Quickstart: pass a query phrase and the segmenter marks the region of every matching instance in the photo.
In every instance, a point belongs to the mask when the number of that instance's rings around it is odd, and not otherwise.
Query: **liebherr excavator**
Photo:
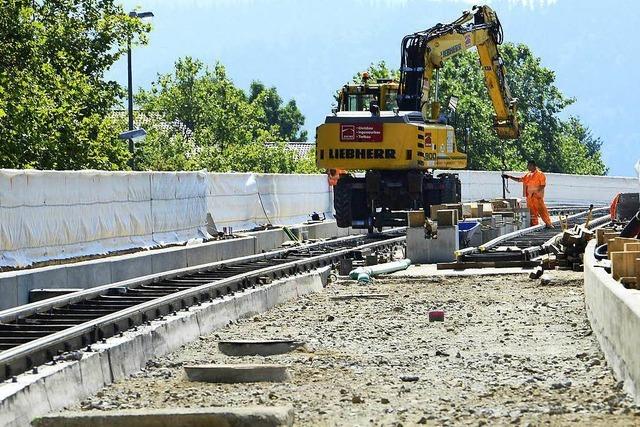
[[[433,174],[433,169],[464,169],[467,164],[466,155],[457,150],[453,126],[442,123],[438,95],[439,70],[446,60],[475,46],[478,51],[487,89],[495,110],[494,127],[500,139],[515,139],[520,135],[516,114],[516,100],[511,95],[506,79],[506,72],[498,50],[503,38],[501,25],[495,12],[487,6],[475,6],[451,24],[438,24],[427,30],[408,35],[403,38],[399,86],[385,82],[377,86],[385,89],[385,93],[372,96],[370,87],[365,80],[365,90],[352,90],[347,86],[342,90],[340,108],[336,108],[316,130],[316,162],[319,168],[341,172],[334,188],[334,205],[338,227],[366,228],[370,231],[388,226],[406,225],[406,210],[423,208],[428,215],[430,206],[435,204],[459,202],[461,198],[461,187],[458,175],[451,173]],[[397,87],[397,107],[391,107],[380,101],[382,95],[386,98]],[[366,104],[357,97],[367,96]],[[362,105],[369,105],[368,111],[362,111]]]

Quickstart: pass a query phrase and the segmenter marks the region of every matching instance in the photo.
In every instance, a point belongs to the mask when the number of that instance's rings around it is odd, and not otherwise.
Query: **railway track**
[[[530,261],[546,253],[551,242],[562,232],[560,220],[554,221],[555,229],[546,228],[544,224],[530,227],[500,236],[480,246],[467,248],[457,252],[458,262],[510,261]],[[576,207],[572,208],[554,208],[549,210],[553,213],[573,214],[566,216],[566,226],[571,229],[574,225],[586,223],[590,210],[584,207]],[[600,207],[592,209],[588,228],[592,229],[609,221],[609,207]]]
[[[18,374],[31,370],[37,372],[38,366],[55,361],[59,354],[81,349],[91,350],[91,345],[189,307],[269,283],[274,280],[306,272],[328,265],[334,265],[341,259],[355,256],[362,251],[391,248],[404,242],[403,230],[395,229],[372,236],[352,236],[169,272],[102,286],[18,307],[0,312],[0,381],[14,378]],[[458,252],[458,259],[462,261],[528,260],[538,255],[548,241],[557,235],[558,229],[550,230],[538,225],[502,236],[477,248],[468,248]],[[585,207],[562,207],[549,209],[553,212],[582,211],[568,217],[569,226],[583,222],[587,214]],[[594,225],[609,217],[606,208],[594,209]],[[505,247],[511,247],[509,251],[500,250]]]
[[[168,315],[195,305],[247,289],[264,285],[274,280],[303,273],[329,265],[335,265],[341,258],[356,257],[364,251],[390,249],[404,242],[404,231],[396,229],[372,236],[352,236],[316,243],[144,277],[99,287],[34,303],[0,312],[0,380],[15,379],[16,375],[30,370],[37,372],[38,366],[55,361],[59,354],[76,350],[83,349],[90,351],[93,344]]]

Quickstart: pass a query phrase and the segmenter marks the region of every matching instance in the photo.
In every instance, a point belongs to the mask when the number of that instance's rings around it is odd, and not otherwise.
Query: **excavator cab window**
[[[380,91],[376,90],[367,93],[349,94],[346,97],[346,105],[342,105],[341,111],[368,111],[372,100],[377,99],[381,111],[392,111],[393,108],[397,106],[396,99],[397,93],[394,91],[390,91],[385,94],[384,99],[380,99]]]
[[[370,94],[361,94],[353,95],[353,94],[348,96],[348,107],[347,111],[365,111],[369,110],[370,104],[373,99],[374,99],[374,95]]]
[[[383,111],[391,111],[394,109],[393,108],[397,107],[397,92],[395,91],[391,91],[386,94],[385,99],[384,107]]]

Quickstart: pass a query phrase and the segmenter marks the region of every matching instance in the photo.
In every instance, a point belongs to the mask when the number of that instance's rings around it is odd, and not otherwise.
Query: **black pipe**
[[[640,209],[624,228],[621,232],[620,237],[631,238],[636,238],[640,233]]]

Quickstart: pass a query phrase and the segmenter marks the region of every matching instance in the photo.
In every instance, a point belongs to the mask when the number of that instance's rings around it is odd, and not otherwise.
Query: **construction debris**
[[[549,247],[549,252],[555,255],[555,263],[551,262],[549,266],[556,266],[562,269],[571,269],[575,271],[582,271],[584,259],[584,254],[587,244],[595,235],[593,231],[589,230],[583,225],[575,225],[574,227],[563,231],[561,235]]]

